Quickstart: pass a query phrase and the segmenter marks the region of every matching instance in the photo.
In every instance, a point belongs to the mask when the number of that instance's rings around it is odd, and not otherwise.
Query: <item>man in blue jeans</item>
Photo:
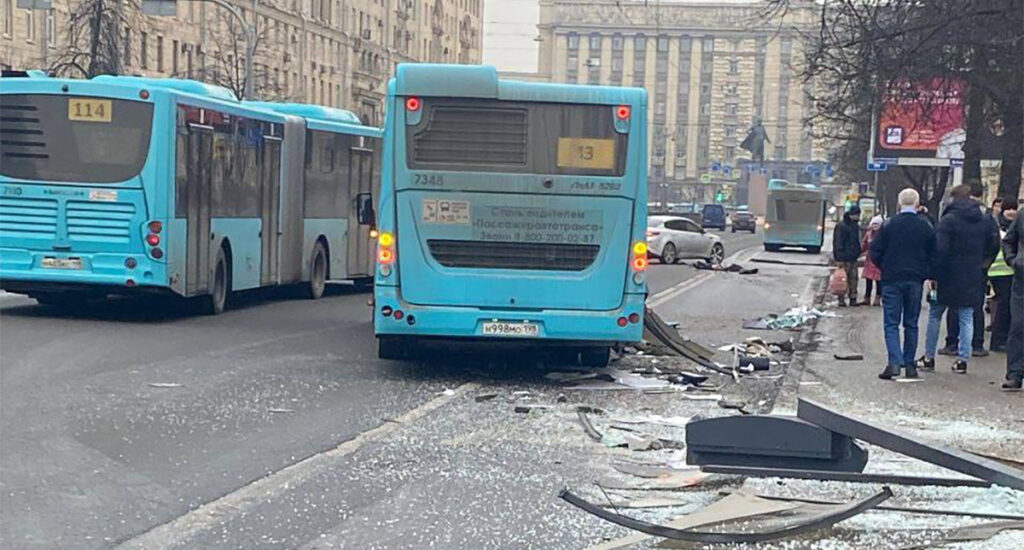
[[[906,376],[911,379],[917,376],[915,361],[918,337],[918,323],[921,307],[923,282],[931,277],[936,248],[935,232],[930,223],[917,213],[920,200],[917,190],[908,188],[901,191],[898,197],[900,212],[884,223],[879,234],[872,243],[869,252],[872,260],[881,270],[881,288],[884,322],[884,332],[888,357],[886,366],[879,378],[889,380],[899,375],[902,369],[906,368]],[[900,335],[901,323],[903,327],[903,341],[901,346]]]
[[[999,235],[991,231],[991,218],[982,212],[977,203],[971,199],[971,190],[969,185],[958,185],[951,190],[952,202],[948,205],[939,222],[936,234],[936,256],[933,271],[937,280],[932,282],[930,286],[937,287],[937,298],[931,303],[925,353],[918,366],[924,370],[934,370],[934,362],[942,315],[947,308],[953,310],[959,322],[960,331],[958,357],[952,368],[955,373],[966,374],[972,351],[975,306],[984,300],[984,283],[988,273],[982,270],[992,263],[999,249]]]

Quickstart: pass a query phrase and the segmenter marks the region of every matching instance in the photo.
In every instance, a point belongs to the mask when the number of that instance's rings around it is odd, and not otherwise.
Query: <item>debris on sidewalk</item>
[[[160,382],[151,382],[148,386],[155,388],[179,388],[184,386],[180,383]]]
[[[794,417],[770,415],[748,415],[709,418],[693,421],[686,427],[687,463],[693,465],[714,465],[861,472],[867,463],[868,452],[849,437],[843,436],[811,423]]]
[[[613,512],[591,503],[563,488],[559,495],[563,500],[591,514],[611,522],[649,535],[690,542],[731,544],[765,542],[794,536],[822,529],[871,509],[892,496],[892,491],[885,486],[882,491],[864,499],[843,505],[800,504],[795,506],[779,506],[780,502],[763,499],[745,492],[738,491],[703,509],[673,521],[666,525],[659,525]],[[694,531],[698,527],[714,525],[720,530],[738,521],[744,521],[743,531]],[[753,522],[747,520],[756,517],[765,522],[759,530],[750,530]],[[604,546],[609,549],[623,546]],[[779,512],[786,512],[784,516],[779,516]]]
[[[844,415],[815,402],[800,398],[797,407],[797,416],[801,419],[845,436],[858,439],[883,448],[1000,485],[1024,491],[1024,470],[1020,470],[996,461],[942,445],[926,442],[916,437]]]
[[[813,470],[710,465],[700,467],[703,472],[756,477],[767,477],[827,481],[842,481],[856,483],[877,483],[897,485],[988,488],[992,486],[991,482],[968,478],[949,478],[910,476],[889,474],[876,474],[856,472],[844,472]]]
[[[805,306],[791,308],[781,315],[773,314],[757,319],[745,321],[742,326],[744,329],[767,330],[798,330],[810,321],[824,317],[836,317],[835,313]]]
[[[846,354],[840,353],[834,353],[833,355],[834,359],[842,361],[861,361],[865,358],[862,354],[850,353]]]

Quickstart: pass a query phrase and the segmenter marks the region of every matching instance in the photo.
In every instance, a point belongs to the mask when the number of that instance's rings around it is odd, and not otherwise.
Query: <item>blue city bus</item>
[[[766,211],[764,226],[764,249],[770,251],[777,251],[784,247],[800,247],[812,253],[819,253],[823,243],[827,201],[820,187],[810,184],[794,184],[782,179],[773,179],[768,182]]]
[[[381,358],[404,358],[414,345],[456,341],[511,345],[552,344],[561,356],[592,365],[607,364],[610,346],[641,340],[645,297],[647,180],[646,95],[643,89],[519,82],[499,79],[493,66],[418,64],[400,65],[388,88],[375,291],[374,323]]]
[[[273,285],[302,284],[310,298],[321,297],[327,278],[373,281],[373,195],[379,183],[381,130],[363,126],[351,112],[308,105],[240,102],[226,89],[186,80],[107,76],[85,80],[57,79],[34,73],[0,80],[0,287],[51,304],[71,304],[112,294],[163,293],[196,298],[210,314],[223,311],[231,292]]]

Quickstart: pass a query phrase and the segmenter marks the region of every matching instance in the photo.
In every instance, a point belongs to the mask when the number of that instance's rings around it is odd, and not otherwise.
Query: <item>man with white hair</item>
[[[932,225],[917,213],[920,201],[919,193],[910,187],[901,191],[898,197],[900,212],[884,223],[880,232],[871,244],[869,252],[872,262],[881,269],[881,289],[884,323],[884,332],[888,357],[887,364],[879,378],[889,380],[899,375],[902,369],[906,368],[906,378],[918,377],[915,362],[918,339],[918,326],[924,281],[931,278],[936,251],[936,236]],[[903,328],[903,338],[901,346],[900,329],[901,323]]]

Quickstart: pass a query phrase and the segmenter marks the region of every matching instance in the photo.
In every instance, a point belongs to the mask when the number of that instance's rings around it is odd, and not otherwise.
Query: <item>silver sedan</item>
[[[724,246],[718,236],[708,233],[696,223],[686,218],[675,216],[650,216],[648,220],[647,232],[648,256],[659,259],[666,264],[672,264],[682,259],[703,259],[716,264],[721,263],[725,255]]]

